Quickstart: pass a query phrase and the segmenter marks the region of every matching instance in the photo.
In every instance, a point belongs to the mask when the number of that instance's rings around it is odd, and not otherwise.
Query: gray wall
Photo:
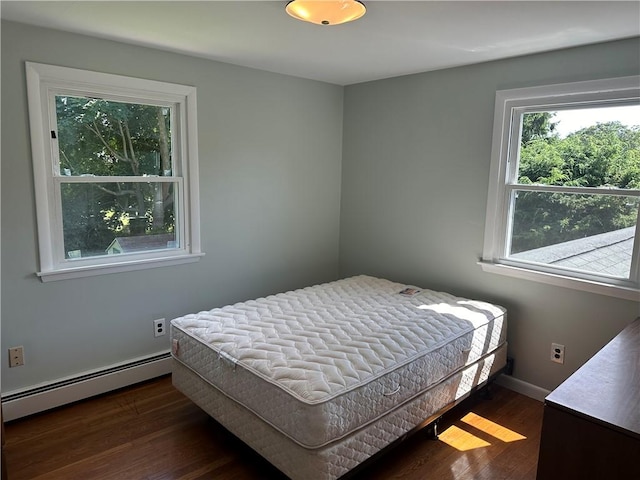
[[[182,314],[337,278],[338,257],[343,91],[341,87],[153,50],[12,23],[2,22],[2,344],[0,351],[16,345],[24,345],[26,366],[7,369],[7,354],[2,355],[2,393],[169,349],[167,336],[154,339],[152,319],[162,317],[169,319]],[[198,104],[202,247],[207,256],[195,264],[45,283],[36,278],[38,251],[24,65],[25,60],[197,86]]]
[[[495,91],[501,89],[640,74],[640,51],[638,39],[634,39],[500,61],[349,86],[345,90],[344,136],[340,243],[341,275],[368,273],[422,286],[495,301],[508,307],[510,353],[515,359],[515,378],[552,390],[640,313],[639,303],[484,273],[476,263],[482,254],[491,147]],[[564,366],[549,362],[551,342],[566,344],[566,360]]]

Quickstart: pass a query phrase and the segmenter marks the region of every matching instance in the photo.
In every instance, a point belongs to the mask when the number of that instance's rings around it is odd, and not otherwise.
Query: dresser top
[[[640,439],[640,317],[628,326],[571,376],[544,399],[546,404],[565,410],[606,425]]]

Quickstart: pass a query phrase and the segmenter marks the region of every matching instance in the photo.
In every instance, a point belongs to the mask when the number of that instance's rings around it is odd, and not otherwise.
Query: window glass
[[[640,199],[636,197],[524,191],[517,191],[515,195],[512,232],[509,253],[512,258],[550,265],[556,267],[572,269],[622,278],[629,278],[632,258],[635,230],[638,214]]]
[[[522,115],[517,182],[523,184],[535,184],[590,187],[640,188],[640,105],[531,112]]]
[[[165,107],[133,103],[126,103],[96,98],[55,95],[59,157],[59,174],[67,176],[84,175],[109,176],[142,176],[146,175],[171,176],[171,132],[170,109]]]
[[[171,116],[169,107],[115,101],[101,98],[55,95],[64,246],[65,259],[85,258],[94,256],[136,253],[177,247],[175,235],[174,190],[172,183],[146,182],[130,182],[104,183],[92,177],[152,177],[171,176]],[[82,184],[66,177],[85,177]]]
[[[628,279],[630,275],[633,246],[639,203],[638,198],[620,195],[617,190],[640,189],[640,105],[526,112],[522,113],[516,179],[516,185],[549,186],[542,191],[512,190],[510,239],[506,253],[510,258]],[[577,193],[570,189],[552,187],[576,187]]]
[[[93,256],[121,254],[163,249],[175,249],[179,247],[175,232],[174,197],[174,185],[170,183],[148,182],[84,183],[64,183],[61,187],[65,258],[70,259],[84,258]]]

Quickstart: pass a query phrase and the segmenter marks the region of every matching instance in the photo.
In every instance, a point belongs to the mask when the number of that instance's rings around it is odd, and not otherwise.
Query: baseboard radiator
[[[3,420],[6,422],[61,406],[161,376],[171,373],[171,359],[169,351],[141,358],[99,369],[94,370],[35,387],[7,393],[2,395],[2,402]]]

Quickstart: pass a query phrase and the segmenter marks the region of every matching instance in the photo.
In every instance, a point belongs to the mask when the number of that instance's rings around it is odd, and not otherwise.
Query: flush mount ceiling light
[[[286,12],[291,16],[297,19],[321,25],[335,25],[353,21],[363,16],[366,12],[366,8],[362,2],[355,0],[293,0],[288,3],[286,7]]]

